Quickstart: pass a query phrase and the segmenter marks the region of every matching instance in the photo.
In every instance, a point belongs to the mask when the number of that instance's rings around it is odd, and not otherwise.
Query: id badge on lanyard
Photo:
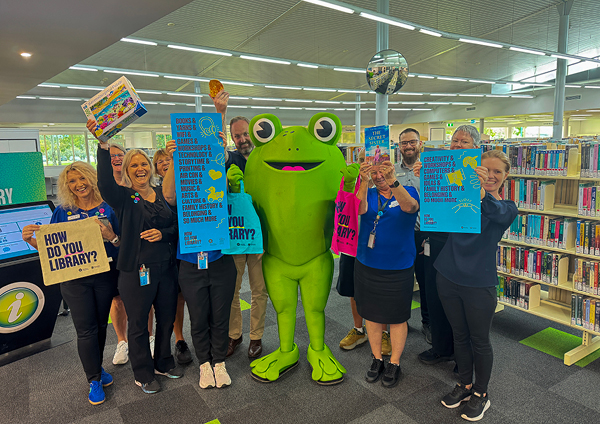
[[[375,218],[373,230],[370,232],[367,245],[368,248],[374,249],[376,236],[376,228],[379,220],[384,213],[384,211],[389,202],[390,202],[391,198],[386,201],[382,206],[381,202],[381,198],[378,192],[378,210],[376,218]]]
[[[198,265],[198,269],[200,270],[204,270],[208,269],[208,256],[207,252],[199,252],[197,255]]]
[[[145,286],[150,284],[150,273],[149,268],[145,267],[145,263],[144,265],[143,263],[139,270],[140,284],[141,286]]]

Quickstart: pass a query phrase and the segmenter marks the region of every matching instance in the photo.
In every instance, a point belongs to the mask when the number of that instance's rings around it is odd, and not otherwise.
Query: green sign
[[[17,204],[38,201],[43,201],[47,199],[46,192],[43,164],[41,152],[28,152],[26,153],[0,153],[0,197],[0,205]]]
[[[40,314],[45,303],[45,298],[42,291],[38,287],[33,284],[24,282],[10,284],[0,289],[0,334],[16,332],[30,325]]]
[[[454,124],[452,123],[447,123],[447,127],[453,127]]]

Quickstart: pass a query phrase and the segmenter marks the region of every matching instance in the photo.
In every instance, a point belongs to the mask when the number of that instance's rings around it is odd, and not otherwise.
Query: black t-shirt
[[[144,207],[143,218],[143,231],[154,229],[160,230],[171,225],[172,216],[172,212],[161,198],[157,194],[155,202],[152,202],[142,199]],[[149,242],[142,239],[141,242],[139,259],[140,263],[159,262],[171,260],[171,250],[167,241]]]
[[[228,154],[228,159],[225,164],[226,170],[227,171],[232,164],[234,164],[238,166],[242,171],[243,172],[245,172],[246,161],[247,161],[245,157],[240,153],[237,151],[229,151]]]

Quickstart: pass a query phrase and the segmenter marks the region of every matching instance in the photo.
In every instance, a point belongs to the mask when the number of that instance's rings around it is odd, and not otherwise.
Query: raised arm
[[[372,167],[369,163],[363,162],[360,166],[360,174],[361,180],[358,192],[357,193],[357,197],[360,201],[359,208],[359,215],[365,214],[368,211],[367,194],[370,178],[370,174]]]
[[[396,187],[391,187],[397,182],[394,165],[390,161],[385,161],[381,164],[381,168],[387,183],[390,187],[393,195],[398,203],[402,211],[406,213],[416,213],[419,209],[419,204],[417,200],[411,196],[405,188],[401,184]]]
[[[174,152],[177,147],[175,140],[171,140],[166,143],[167,152],[171,160],[171,165],[168,169],[166,174],[163,179],[163,184],[162,184],[164,199],[172,206],[176,206],[176,188],[174,172],[175,164],[173,157]]]

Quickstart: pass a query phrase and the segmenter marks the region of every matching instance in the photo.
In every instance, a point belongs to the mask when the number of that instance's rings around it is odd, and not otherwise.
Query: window
[[[170,133],[157,133],[156,136],[156,147],[157,149],[161,149],[166,147],[166,142],[171,141],[172,137]]]

